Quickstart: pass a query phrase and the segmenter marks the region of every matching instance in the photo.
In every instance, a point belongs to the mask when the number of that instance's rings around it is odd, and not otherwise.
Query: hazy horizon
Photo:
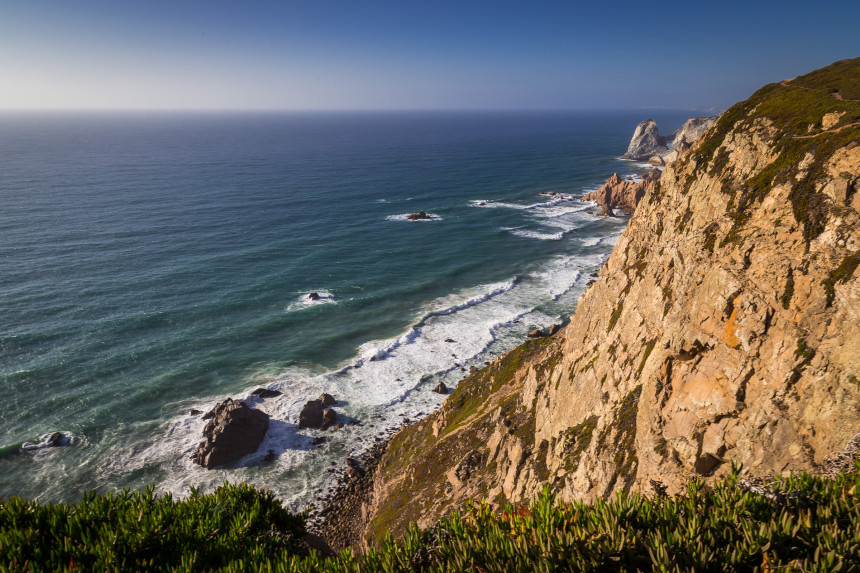
[[[11,3],[0,9],[0,110],[231,111],[534,111],[686,109],[696,112],[717,112],[750,95],[758,87],[859,55],[854,24],[860,17],[858,3],[831,1],[803,9],[768,0],[753,4],[722,2],[718,11],[689,3],[669,1],[658,8],[637,3],[571,5],[561,2],[514,3],[438,2],[428,5],[410,5],[386,0],[359,4],[339,1],[230,3],[219,1],[156,2],[134,5],[88,0],[74,4],[50,0],[37,3]]]

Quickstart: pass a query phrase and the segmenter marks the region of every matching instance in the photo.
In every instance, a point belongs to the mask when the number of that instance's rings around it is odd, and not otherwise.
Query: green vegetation
[[[637,370],[637,375],[641,375],[645,365],[658,339],[654,338],[645,345],[644,353],[639,366]]]
[[[643,386],[639,384],[625,397],[616,409],[613,416],[613,422],[603,429],[598,438],[598,449],[602,451],[607,450],[614,450],[615,454],[613,460],[615,469],[604,491],[605,496],[611,493],[619,479],[623,479],[623,490],[628,491],[634,480],[638,461],[635,445],[635,440],[637,427],[636,423],[639,401]]]
[[[325,571],[332,573],[384,572],[631,571],[853,571],[860,562],[860,473],[842,474],[831,480],[804,473],[754,484],[761,493],[754,493],[735,467],[730,475],[710,488],[697,478],[680,495],[647,497],[620,493],[611,500],[591,504],[558,502],[548,489],[530,505],[495,508],[488,503],[475,503],[423,533],[411,527],[399,542],[387,535],[378,547],[357,558],[348,550],[327,559],[314,552],[301,556],[278,544],[299,532],[300,522],[263,493],[246,486],[222,489],[220,496],[196,496],[193,502],[176,502],[166,498],[135,501],[134,496],[88,497],[87,504],[48,506],[17,500],[0,503],[0,569],[22,570],[203,571],[287,573]],[[143,555],[132,562],[124,552],[136,542]],[[150,524],[153,528],[146,539],[134,532]],[[156,529],[156,518],[170,524],[171,530]],[[25,536],[38,523],[40,536]],[[225,495],[236,503],[219,506]]]
[[[796,349],[794,354],[796,359],[799,358],[806,362],[807,362],[814,356],[815,352],[813,349],[809,348],[804,338],[798,338]]]
[[[828,277],[823,283],[825,290],[827,307],[831,307],[835,294],[835,285],[838,283],[845,283],[852,277],[860,262],[860,249],[844,259],[837,268],[830,272]]]
[[[788,309],[792,298],[794,293],[794,284],[793,273],[790,268],[789,271],[784,292],[780,299],[784,309]]]
[[[796,221],[802,225],[804,239],[811,241],[823,232],[829,213],[828,199],[816,191],[816,184],[825,174],[825,162],[836,150],[860,139],[860,102],[856,96],[860,82],[860,58],[840,62],[783,84],[771,84],[760,89],[747,100],[736,104],[721,116],[707,138],[689,158],[699,166],[709,165],[710,174],[717,176],[727,166],[727,154],[721,146],[731,131],[752,128],[756,122],[765,121],[774,127],[776,159],[739,188],[723,185],[724,191],[731,195],[729,213],[733,226],[720,245],[737,243],[740,239],[740,232],[751,216],[752,205],[760,203],[774,185],[789,184],[789,196]],[[823,130],[822,118],[829,113],[843,114],[829,130]],[[844,99],[839,99],[833,95],[838,94]]]
[[[611,315],[607,329],[607,332],[611,332],[620,317],[623,310],[623,301],[618,303],[618,305],[613,311]]]
[[[563,434],[563,439],[565,443],[564,450],[564,466],[567,472],[571,473],[576,470],[582,455],[589,446],[598,420],[597,416],[593,415],[572,428],[568,428]]]
[[[78,504],[41,505],[38,501],[27,501],[15,497],[0,501],[0,570],[151,571],[200,571],[222,568],[232,564],[261,562],[272,559],[285,560],[302,548],[298,543],[304,534],[304,517],[286,511],[272,493],[243,484],[221,486],[213,494],[202,495],[194,490],[186,501],[174,501],[170,495],[155,496],[151,487],[141,492],[98,495],[88,492]]]

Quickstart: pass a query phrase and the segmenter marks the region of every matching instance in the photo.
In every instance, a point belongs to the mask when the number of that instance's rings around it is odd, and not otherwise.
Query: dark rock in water
[[[543,330],[539,329],[535,329],[531,331],[527,334],[528,339],[529,338],[540,338],[544,336]]]
[[[419,212],[407,215],[407,220],[419,220],[430,219],[429,215],[423,211],[419,211]]]
[[[268,463],[272,462],[275,458],[276,456],[273,450],[269,449],[267,454],[264,457],[264,462]]]
[[[325,409],[322,414],[322,422],[321,429],[325,430],[332,426],[336,423],[336,412],[331,409]]]
[[[552,324],[549,329],[549,336],[551,336],[555,334],[561,329],[561,325],[557,324]]]
[[[586,287],[590,287],[592,285],[596,283],[596,280],[592,279],[587,282]]]
[[[445,341],[447,343],[454,343],[455,341],[455,340],[450,338],[446,338]]]
[[[589,209],[584,212],[590,215],[594,215],[593,210]]]
[[[197,416],[202,414],[202,411],[196,409],[192,409],[189,411],[189,415],[193,416]]]
[[[257,450],[268,429],[270,417],[264,412],[250,408],[244,403],[232,399],[228,399],[214,407],[212,418],[203,430],[204,440],[191,458],[203,467],[210,468],[230,463]]]
[[[322,402],[318,400],[314,400],[306,403],[301,412],[299,418],[299,428],[321,428],[323,421],[323,413],[324,407]]]
[[[433,392],[440,394],[448,394],[448,389],[444,382],[440,382],[433,390]]]
[[[47,442],[47,447],[59,447],[63,446],[66,440],[64,435],[60,432],[54,432],[48,437]]]
[[[324,436],[320,436],[316,437],[312,440],[311,445],[316,446],[318,446],[324,444],[328,441],[328,438]]]
[[[470,365],[469,373],[470,375],[474,374],[478,372],[478,368],[476,366],[472,365],[471,367]]]
[[[595,278],[599,276],[599,274],[598,272],[594,272],[589,275],[591,277],[595,277]]]
[[[263,388],[256,388],[251,394],[257,396],[261,398],[267,398],[279,396],[283,393],[279,391]]]
[[[318,300],[322,297],[316,292],[312,292],[308,294],[308,299],[313,300]]]
[[[327,407],[336,404],[336,400],[331,394],[323,393],[318,397],[317,401],[322,402],[323,406]]]
[[[345,426],[344,425],[343,423],[339,423],[335,425],[335,429],[341,429]]]
[[[358,461],[352,458],[347,458],[346,462],[348,468],[347,473],[353,476],[360,477],[365,474],[365,470],[363,469]]]

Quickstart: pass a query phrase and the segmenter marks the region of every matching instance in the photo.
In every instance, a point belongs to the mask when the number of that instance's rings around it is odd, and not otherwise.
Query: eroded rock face
[[[269,416],[264,412],[249,407],[244,403],[231,399],[227,399],[212,410],[212,417],[204,429],[203,434],[205,438],[191,458],[197,463],[207,468],[228,464],[256,451],[268,430]]]
[[[600,189],[582,197],[582,200],[597,202],[601,209],[599,216],[614,216],[614,210],[620,210],[628,215],[632,214],[641,199],[645,194],[648,188],[660,179],[661,173],[660,169],[653,169],[639,180],[622,179],[617,173],[613,174]]]
[[[640,160],[646,160],[652,156],[662,151],[666,151],[666,139],[660,136],[657,124],[654,120],[649,118],[637,125],[627,151],[622,157],[623,159]]]
[[[635,130],[627,151],[622,157],[622,159],[645,161],[657,166],[667,165],[675,161],[710,127],[715,123],[717,117],[697,117],[687,120],[683,126],[667,137],[660,136],[657,124],[653,119],[648,119],[640,123]]]
[[[797,469],[824,472],[855,456],[860,394],[860,130],[850,119],[860,112],[860,102],[836,101],[828,94],[844,81],[860,81],[860,58],[848,76],[843,62],[838,74],[816,74],[834,85],[804,89],[802,77],[757,93],[734,108],[684,155],[664,170],[658,185],[647,190],[596,282],[584,292],[569,325],[555,336],[530,340],[463,379],[438,411],[397,434],[379,463],[372,490],[361,510],[370,539],[389,529],[397,536],[410,521],[426,527],[473,498],[519,503],[532,499],[547,483],[565,501],[611,497],[616,491],[650,491],[650,479],[665,483],[669,495],[680,492],[694,475],[710,482],[728,473],[732,461],[742,464],[748,479]],[[766,99],[790,89],[794,99],[811,98],[809,105],[790,110],[795,114],[848,112],[838,119],[764,114]]]

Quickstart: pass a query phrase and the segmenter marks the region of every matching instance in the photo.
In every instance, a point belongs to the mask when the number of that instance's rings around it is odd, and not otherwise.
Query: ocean
[[[154,485],[157,491],[185,495],[191,486],[207,491],[227,481],[245,481],[273,490],[291,509],[305,508],[318,488],[329,486],[335,469],[407,419],[415,420],[437,408],[445,398],[430,391],[440,380],[452,388],[468,372],[524,340],[527,331],[566,321],[591,276],[604,263],[627,220],[587,214],[593,205],[577,200],[616,171],[624,177],[646,172],[646,165],[619,160],[643,111],[620,112],[183,113],[1,113],[0,122],[0,495],[74,502],[87,490],[103,492]],[[206,422],[189,410],[207,410],[226,397],[239,398],[271,414],[270,430],[259,450],[231,467],[208,471],[190,462]],[[325,432],[296,428],[301,405],[325,391],[336,397],[339,420],[363,423]],[[690,112],[651,112],[666,134],[681,125]],[[47,434],[60,431],[70,446],[45,448]],[[281,390],[282,396],[260,400],[249,393],[259,387]],[[410,222],[405,215],[423,210],[431,219]],[[320,434],[330,438],[322,447],[310,444]]]

